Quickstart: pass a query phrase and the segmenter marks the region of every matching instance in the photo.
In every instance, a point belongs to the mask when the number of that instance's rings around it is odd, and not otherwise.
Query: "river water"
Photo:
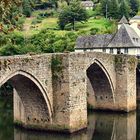
[[[132,112],[128,114],[123,114],[96,112],[89,112],[88,115],[88,126],[87,130],[70,135],[55,133],[39,132],[35,131],[31,131],[15,127],[14,128],[13,121],[13,111],[11,107],[6,107],[9,105],[2,105],[5,103],[1,103],[3,101],[0,101],[0,136],[0,140],[140,140],[140,103],[138,103],[138,108],[136,112]]]

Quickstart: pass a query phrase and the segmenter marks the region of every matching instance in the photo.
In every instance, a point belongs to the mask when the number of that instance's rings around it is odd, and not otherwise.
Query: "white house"
[[[81,5],[86,9],[88,10],[89,9],[93,9],[94,5],[93,1],[81,1]]]
[[[140,16],[137,15],[135,16],[131,19],[130,20],[129,22],[131,27],[135,30],[135,31],[140,37]]]
[[[76,46],[75,47],[75,51],[77,52],[86,51],[90,51],[103,52],[115,54],[120,54],[120,53],[132,55],[140,55],[140,38],[133,28],[131,28],[129,24],[123,18],[119,24],[120,27],[119,27],[118,31],[114,34],[107,34],[99,35],[81,36],[77,38]]]

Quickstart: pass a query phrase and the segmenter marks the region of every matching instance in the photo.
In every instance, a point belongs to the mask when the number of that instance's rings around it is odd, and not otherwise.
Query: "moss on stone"
[[[52,75],[53,79],[60,79],[62,75],[62,68],[63,70],[62,61],[62,57],[60,56],[53,56],[52,59],[51,63]]]
[[[116,71],[123,71],[124,68],[126,63],[126,57],[121,55],[116,55],[115,58],[115,67]]]
[[[94,108],[92,105],[87,102],[87,109],[89,110],[93,110]]]
[[[20,126],[24,125],[23,124],[22,122],[18,120],[14,120],[14,124]]]
[[[135,57],[131,57],[128,61],[129,67],[130,72],[131,71],[135,70],[136,64],[136,58]]]

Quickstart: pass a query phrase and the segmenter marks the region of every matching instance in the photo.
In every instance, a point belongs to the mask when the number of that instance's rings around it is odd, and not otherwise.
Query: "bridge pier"
[[[118,111],[122,111],[129,112],[135,110],[136,110],[136,70],[137,62],[134,56],[128,56],[119,55],[115,56],[115,61],[116,79],[116,83],[115,100],[115,107]]]
[[[81,76],[79,80],[74,76],[76,76],[75,73],[77,71],[74,71],[75,66],[73,64],[70,59],[69,54],[65,54],[61,55],[59,54],[55,54],[52,59],[52,62],[57,63],[57,65],[53,65],[53,63],[52,64],[52,77],[53,93],[53,97],[54,107],[53,105],[54,111],[53,124],[58,130],[72,132],[77,131],[83,129],[87,127],[87,103],[86,96],[87,98],[86,92],[81,92],[84,91],[85,91],[85,82]]]

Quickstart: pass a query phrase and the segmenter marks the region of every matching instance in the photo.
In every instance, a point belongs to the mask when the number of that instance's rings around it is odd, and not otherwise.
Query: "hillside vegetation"
[[[80,1],[70,1],[48,0],[50,1],[42,0],[19,0],[9,1],[6,4],[4,0],[1,1],[0,9],[3,9],[0,14],[1,18],[0,19],[0,55],[10,55],[19,54],[34,53],[32,54],[39,53],[46,53],[61,52],[74,51],[74,48],[77,37],[83,35],[90,35],[112,33],[116,31],[117,27],[117,23],[123,14],[128,18],[133,16],[137,14],[139,9],[139,0],[94,0],[96,6],[91,10],[86,10],[80,5]],[[77,14],[81,14],[83,11],[83,15],[76,16]],[[81,9],[81,13],[78,13],[78,9]],[[6,5],[2,8],[2,3]],[[76,5],[74,9],[72,5]],[[65,20],[65,16],[69,16],[66,18]],[[81,16],[82,18],[76,18]],[[82,16],[86,16],[84,18]]]

